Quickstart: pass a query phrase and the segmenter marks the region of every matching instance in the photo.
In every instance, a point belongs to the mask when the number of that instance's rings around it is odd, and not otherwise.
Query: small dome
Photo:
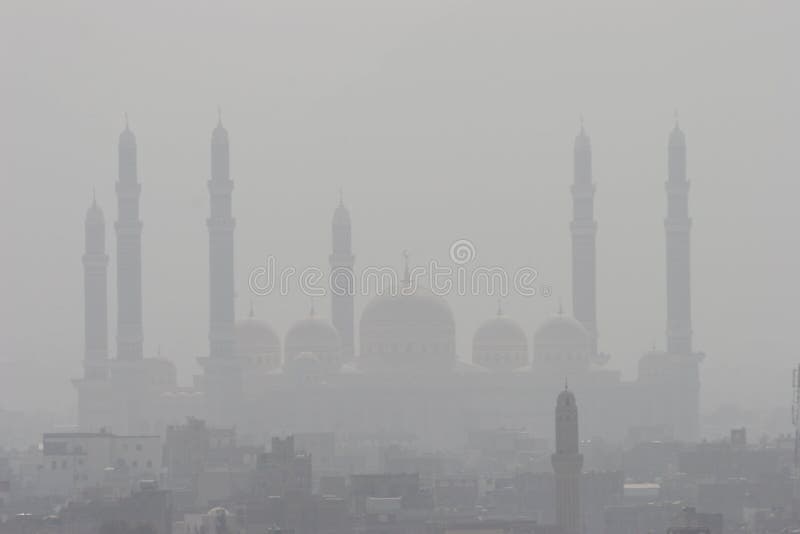
[[[473,338],[473,363],[494,370],[511,370],[523,367],[528,364],[528,341],[524,329],[514,320],[499,313],[497,316],[484,322],[476,331]]]
[[[340,202],[340,203],[335,210],[333,217],[332,224],[336,226],[349,226],[351,223],[350,214],[346,207]]]
[[[557,407],[561,408],[568,407],[576,407],[576,401],[573,392],[566,388],[557,396]]]
[[[87,210],[86,215],[86,225],[104,225],[104,215],[102,210],[94,199],[90,206]]]
[[[546,320],[537,330],[534,336],[534,362],[536,366],[548,368],[559,373],[567,373],[586,370],[591,362],[591,335],[580,322],[573,318],[559,313]]]
[[[295,323],[288,331],[285,338],[284,359],[284,364],[288,366],[300,353],[311,353],[321,361],[326,369],[331,372],[337,371],[341,365],[342,354],[341,339],[337,330],[328,320],[314,316],[313,311],[310,316]]]
[[[119,138],[119,143],[120,147],[127,146],[131,146],[135,147],[136,143],[136,139],[134,134],[128,126],[126,117],[126,125],[124,130],[120,133]]]
[[[675,126],[671,132],[669,138],[669,147],[685,147],[686,142],[684,133],[676,122]]]
[[[582,125],[581,130],[575,138],[574,145],[574,149],[576,152],[583,151],[587,151],[591,150],[591,144],[590,137],[586,133]]]
[[[254,317],[252,313],[247,319],[237,321],[235,327],[236,356],[256,365],[263,365],[268,369],[273,369],[279,367],[281,362],[281,344],[279,336],[269,324]]]
[[[222,124],[221,119],[217,125],[214,129],[212,133],[212,144],[228,144],[228,133]]]

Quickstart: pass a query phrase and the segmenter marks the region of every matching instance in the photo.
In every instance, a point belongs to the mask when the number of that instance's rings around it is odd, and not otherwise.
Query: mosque
[[[165,358],[143,358],[141,239],[136,137],[127,125],[119,138],[118,216],[115,225],[117,251],[117,320],[116,357],[110,358],[107,318],[107,257],[104,214],[95,200],[87,211],[85,225],[84,281],[85,289],[85,348],[83,377],[73,381],[78,393],[78,426],[86,431],[107,427],[119,432],[155,432],[190,415],[237,427],[256,436],[307,431],[333,431],[382,439],[413,440],[433,448],[462,444],[469,430],[525,428],[539,436],[553,438],[551,402],[566,380],[583,398],[582,434],[617,441],[627,438],[692,440],[698,437],[699,364],[704,356],[691,348],[690,229],[685,135],[676,123],[668,139],[666,243],[667,257],[667,347],[642,355],[636,380],[623,381],[619,372],[606,368],[610,357],[597,349],[594,194],[590,139],[582,126],[574,142],[573,217],[570,227],[572,242],[572,317],[560,311],[537,327],[531,343],[523,326],[500,309],[474,332],[471,361],[460,360],[455,350],[456,322],[446,299],[422,288],[374,296],[365,306],[356,326],[354,300],[356,296],[350,213],[340,199],[332,218],[331,281],[340,290],[331,293],[330,321],[311,310],[308,316],[294,323],[283,337],[251,311],[245,319],[235,319],[233,184],[229,174],[229,137],[220,119],[211,136],[210,211],[207,223],[209,234],[209,353],[198,360],[204,369],[191,387],[178,387],[175,366]],[[408,284],[408,265],[402,283]]]

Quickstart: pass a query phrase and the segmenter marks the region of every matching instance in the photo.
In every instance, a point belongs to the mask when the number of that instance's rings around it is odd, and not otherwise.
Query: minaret
[[[330,275],[331,293],[331,315],[332,321],[339,333],[342,341],[342,353],[343,361],[348,362],[354,359],[354,305],[355,283],[353,268],[355,263],[351,245],[351,224],[350,215],[343,203],[340,192],[340,199],[332,220],[332,253],[329,258],[331,271]]]
[[[675,126],[669,137],[668,150],[668,179],[666,183],[667,201],[667,216],[665,221],[666,239],[667,305],[667,352],[680,355],[692,355],[691,300],[690,277],[690,234],[691,222],[688,209],[688,199],[689,183],[686,172],[686,148],[685,137],[676,120]]]
[[[94,198],[87,212],[85,222],[85,252],[83,256],[84,276],[85,345],[84,358],[84,379],[107,378],[108,370],[107,279],[108,257],[105,246],[105,220],[101,209]]]
[[[583,462],[583,457],[579,450],[578,412],[574,394],[566,388],[558,395],[555,411],[555,438],[556,449],[551,459],[555,476],[556,498],[556,522],[565,534],[580,534],[582,527],[579,493],[580,478]]]
[[[207,221],[209,236],[209,356],[213,359],[232,359],[234,355],[234,328],[235,316],[234,297],[234,246],[233,235],[236,221],[232,216],[232,192],[234,184],[229,175],[229,144],[227,130],[223,127],[220,116],[217,125],[212,134],[211,145],[211,178],[208,183],[210,199],[210,215]]]
[[[129,128],[126,117],[125,129],[119,136],[119,172],[116,187],[118,202],[118,219],[115,226],[117,238],[117,297],[118,303],[117,324],[117,359],[129,361],[141,360],[143,356],[141,245],[142,224],[139,218],[139,201],[141,188],[137,174],[137,148],[135,136]]]
[[[592,180],[592,159],[590,137],[586,134],[581,117],[581,129],[574,141],[574,180],[571,189],[573,201],[573,219],[570,226],[572,241],[572,292],[574,317],[590,332],[592,356],[597,356],[596,295],[596,253],[595,240],[597,225],[594,219],[594,202],[595,186]]]

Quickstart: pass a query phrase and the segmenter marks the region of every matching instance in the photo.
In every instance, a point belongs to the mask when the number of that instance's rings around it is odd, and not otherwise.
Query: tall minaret
[[[666,238],[667,304],[667,353],[686,355],[692,354],[691,301],[690,276],[690,234],[691,222],[688,209],[688,198],[689,184],[686,171],[686,148],[685,137],[676,120],[675,126],[669,137],[668,150],[668,178],[666,185],[668,208],[665,222]]]
[[[94,198],[87,212],[85,222],[85,252],[83,256],[84,276],[85,345],[84,358],[84,379],[104,379],[108,373],[107,279],[108,257],[105,246],[105,219],[101,209]]]
[[[142,299],[141,250],[141,238],[142,224],[139,218],[139,201],[141,188],[137,174],[137,148],[135,136],[129,128],[126,118],[126,126],[119,138],[119,171],[116,187],[118,202],[118,219],[115,226],[117,238],[117,297],[118,303],[117,324],[117,359],[129,361],[143,359]]]
[[[592,354],[597,356],[596,297],[596,253],[595,240],[597,225],[594,219],[594,202],[595,186],[592,180],[592,159],[590,138],[586,133],[581,118],[581,129],[574,142],[574,181],[571,189],[573,200],[573,219],[570,226],[572,241],[572,292],[574,317],[590,332]]]
[[[579,450],[578,412],[574,394],[566,388],[558,395],[555,411],[555,417],[556,449],[551,458],[555,476],[556,496],[556,515],[557,525],[562,528],[565,534],[580,534],[582,527],[579,493],[580,478],[583,462],[583,457]]]
[[[351,246],[351,225],[350,214],[344,205],[340,193],[340,200],[333,217],[332,224],[332,253],[329,258],[331,271],[330,275],[331,291],[331,312],[332,322],[339,332],[342,342],[342,357],[345,362],[352,361],[354,357],[354,302],[355,284],[353,268],[354,264],[354,257]]]
[[[220,116],[217,125],[212,133],[211,144],[211,179],[207,182],[210,198],[210,213],[207,223],[209,234],[209,328],[210,359],[233,359],[234,353],[235,292],[234,287],[234,244],[233,235],[236,221],[232,216],[232,192],[234,185],[229,174],[229,143],[227,130],[223,127]]]

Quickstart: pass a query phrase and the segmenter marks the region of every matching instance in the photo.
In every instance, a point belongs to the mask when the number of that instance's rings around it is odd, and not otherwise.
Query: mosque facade
[[[243,429],[257,436],[309,431],[330,431],[413,441],[437,448],[462,443],[469,430],[524,428],[544,437],[553,437],[551,402],[566,378],[583,400],[582,433],[614,440],[633,434],[662,439],[694,440],[698,437],[699,365],[703,355],[692,350],[688,198],[685,136],[676,123],[668,144],[666,243],[667,251],[667,349],[645,353],[640,360],[638,378],[628,381],[608,366],[609,355],[598,351],[594,201],[590,138],[582,126],[574,142],[573,220],[571,224],[573,317],[560,310],[541,324],[530,339],[523,324],[499,310],[475,330],[469,361],[456,354],[456,319],[446,299],[418,286],[410,290],[408,264],[398,290],[372,297],[357,319],[354,312],[355,284],[351,216],[341,199],[334,211],[331,226],[331,303],[330,320],[313,309],[282,336],[254,314],[235,320],[233,181],[229,174],[229,136],[220,119],[212,134],[209,191],[209,352],[199,362],[204,370],[191,387],[178,387],[174,365],[163,357],[142,358],[141,281],[141,223],[138,218],[139,183],[136,174],[136,138],[127,125],[119,140],[117,249],[119,325],[116,357],[110,358],[107,339],[105,223],[102,211],[94,200],[86,215],[84,376],[73,381],[78,393],[78,426],[85,431],[111,427],[117,432],[155,432],[190,415]]]

